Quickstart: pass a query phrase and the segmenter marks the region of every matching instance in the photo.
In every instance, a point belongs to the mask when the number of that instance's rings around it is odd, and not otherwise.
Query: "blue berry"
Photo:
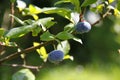
[[[89,23],[85,21],[77,23],[77,25],[75,27],[76,32],[79,33],[86,33],[90,31],[91,30],[91,26],[90,23]]]
[[[53,50],[55,51],[51,51],[48,55],[48,60],[53,63],[58,63],[63,60],[64,56],[64,53],[62,51],[58,50]]]

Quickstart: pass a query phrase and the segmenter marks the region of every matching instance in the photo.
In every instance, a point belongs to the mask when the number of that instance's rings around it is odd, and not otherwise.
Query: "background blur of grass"
[[[107,66],[99,64],[91,64],[93,65],[88,65],[84,67],[85,66],[78,65],[70,66],[66,65],[68,66],[60,66],[58,65],[59,67],[53,69],[47,68],[41,70],[37,76],[37,79],[35,80],[120,80],[120,74],[119,76],[120,72],[120,68],[114,65],[110,65],[108,66],[107,64]]]

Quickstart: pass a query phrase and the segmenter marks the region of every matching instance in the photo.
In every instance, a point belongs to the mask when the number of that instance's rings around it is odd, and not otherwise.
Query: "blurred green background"
[[[61,63],[57,65],[47,62],[40,70],[39,72],[32,70],[36,77],[36,80],[119,80],[120,78],[119,73],[120,75],[120,56],[118,52],[118,50],[120,47],[120,18],[118,17],[110,16],[106,18],[97,25],[93,26],[91,31],[88,33],[87,33],[80,35],[75,35],[83,40],[83,44],[80,44],[71,40],[69,41],[71,46],[71,49],[69,54],[73,56],[75,61],[65,60]],[[6,17],[10,12],[10,2],[7,0],[1,0],[0,3],[0,27],[3,27],[7,29],[10,23],[8,17]],[[63,26],[64,26],[70,22],[57,14],[50,15],[40,14],[39,17],[53,16],[58,23],[59,24],[57,24],[51,28],[51,32],[55,34],[56,33],[63,30]],[[15,68],[7,66],[0,66],[0,80],[11,80],[12,75],[18,70],[22,68],[18,68],[20,67]],[[32,46],[32,41],[39,41],[39,37],[32,37],[31,34],[27,34],[27,35],[19,39],[15,39],[12,41],[16,41],[21,47],[26,48]],[[53,6],[54,2],[58,1],[56,0],[24,0],[27,4],[31,4],[30,3],[42,8],[43,7],[49,7]],[[42,63],[42,61],[39,56],[34,50],[31,54],[27,55],[26,60],[28,65],[41,65]],[[13,52],[15,52],[15,49],[11,48],[7,48],[6,52],[8,52],[4,55],[0,55],[0,59],[1,58]],[[15,63],[22,64],[22,60],[20,57],[18,58],[8,62],[6,63]],[[88,20],[88,22],[92,14],[88,14],[91,12],[87,11],[87,13],[85,15],[86,20]],[[47,52],[49,52],[54,48],[50,46],[52,45],[49,46],[45,48],[47,48]],[[17,14],[17,8],[15,14],[16,15],[22,18],[21,14]],[[27,19],[32,17],[25,17],[22,19]],[[67,6],[65,5],[64,6],[69,7],[73,6],[71,5]],[[19,26],[19,24],[15,24],[15,26]]]

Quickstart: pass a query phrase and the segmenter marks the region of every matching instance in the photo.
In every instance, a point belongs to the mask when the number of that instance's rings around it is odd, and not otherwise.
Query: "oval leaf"
[[[60,50],[64,52],[64,54],[65,54],[69,53],[70,49],[70,45],[68,41],[66,40],[61,42],[57,45],[57,50]]]
[[[31,25],[27,25],[29,26],[25,26],[14,28],[8,31],[5,35],[5,37],[13,38],[17,38],[22,36],[31,31],[31,29],[35,26]]]
[[[12,80],[35,80],[35,77],[33,73],[28,69],[21,69],[21,70],[17,72],[12,76]]]
[[[71,14],[71,10],[63,8],[51,7],[53,8],[44,8],[43,7],[42,12],[46,14],[51,14],[55,13],[69,20],[71,19],[71,15],[69,14]]]
[[[59,39],[64,40],[72,39],[73,37],[73,35],[72,34],[65,31],[59,33],[55,36]]]
[[[85,0],[82,5],[83,6],[81,7],[90,5],[96,2],[98,0]]]
[[[40,47],[40,49],[36,49],[36,50],[42,59],[46,62],[48,55],[46,50],[44,46]],[[39,46],[41,44],[37,42],[34,42],[33,45],[35,46]]]
[[[48,41],[53,40],[55,39],[53,34],[52,34],[48,31],[44,33],[40,36],[40,40],[44,41]]]

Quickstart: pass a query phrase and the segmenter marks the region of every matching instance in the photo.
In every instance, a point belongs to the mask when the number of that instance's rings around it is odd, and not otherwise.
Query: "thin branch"
[[[20,52],[10,53],[12,54],[8,56],[1,59],[0,60],[0,64],[2,64],[2,63],[13,59],[17,57],[21,54],[24,53],[25,54],[37,49],[38,48],[43,47],[41,46],[45,46],[54,42],[55,41],[50,41],[42,43],[40,45],[33,47],[35,46],[30,47],[25,49]]]
[[[97,24],[103,19],[108,16],[111,9],[109,9],[100,19],[95,22],[96,23],[90,24],[93,26]]]
[[[2,66],[6,66],[17,67],[22,67],[30,69],[33,69],[39,71],[39,69],[43,67],[43,65],[37,66],[26,65],[18,64],[2,64]]]
[[[80,18],[79,22],[83,21],[84,20],[83,17],[84,19],[84,14],[86,10],[86,8],[84,7],[82,7],[82,10],[79,17]]]
[[[10,25],[11,27],[9,28],[12,28],[14,24],[14,20],[13,15],[12,17],[11,15],[10,21]],[[11,6],[11,14],[14,15],[15,11],[14,10],[14,3],[12,1]]]

